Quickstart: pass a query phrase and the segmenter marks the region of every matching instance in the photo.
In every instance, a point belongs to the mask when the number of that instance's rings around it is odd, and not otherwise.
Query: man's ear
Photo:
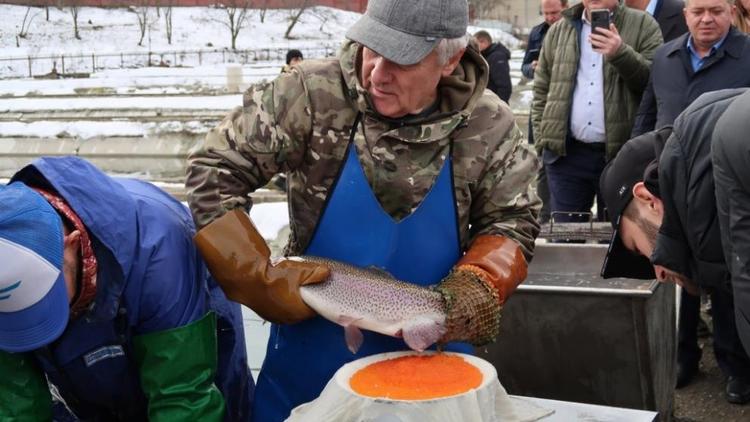
[[[444,77],[450,76],[458,65],[465,51],[465,48],[463,48],[452,57],[448,61],[448,62],[444,64],[442,68],[441,75]]]
[[[64,236],[64,246],[66,249],[71,247],[76,248],[80,247],[80,242],[81,232],[77,229],[70,232]]]
[[[633,186],[632,191],[634,200],[638,201],[640,207],[648,212],[652,212],[660,216],[663,214],[663,206],[662,201],[648,190],[643,181],[639,181]]]

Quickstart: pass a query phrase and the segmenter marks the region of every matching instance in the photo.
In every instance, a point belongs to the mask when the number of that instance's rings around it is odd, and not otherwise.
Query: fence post
[[[199,67],[200,66],[202,66],[202,53],[199,49],[198,54]]]
[[[91,58],[92,60],[92,73],[95,73],[95,56],[92,52]]]
[[[175,67],[177,66],[177,52],[174,52],[174,60],[172,66]]]
[[[121,63],[121,68],[124,68],[124,60],[123,53],[120,53]]]
[[[32,75],[32,60],[31,56],[28,56],[28,66],[29,76],[31,79]]]
[[[61,61],[62,75],[66,74],[65,73],[65,67],[64,54],[62,54],[61,57]]]

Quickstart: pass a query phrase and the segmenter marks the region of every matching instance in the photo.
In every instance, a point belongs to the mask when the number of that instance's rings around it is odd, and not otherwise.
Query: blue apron
[[[445,162],[431,189],[417,209],[398,223],[382,209],[366,178],[358,158],[353,140],[359,121],[359,116],[352,129],[345,163],[305,254],[324,257],[362,267],[375,267],[383,269],[399,279],[423,286],[434,285],[446,276],[460,256],[460,249],[452,180],[450,156]],[[346,363],[372,354],[409,349],[402,339],[363,330],[364,341],[357,354],[352,354],[347,348],[342,327],[319,316],[312,319],[291,325],[272,325],[265,359],[257,382],[253,413],[253,420],[259,422],[274,422],[286,419],[294,407],[317,398],[337,370]],[[447,344],[446,350],[472,353],[472,346],[462,343]]]

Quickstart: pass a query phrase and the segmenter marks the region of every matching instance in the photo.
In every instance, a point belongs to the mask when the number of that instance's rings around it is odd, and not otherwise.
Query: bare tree
[[[172,23],[173,0],[167,0],[165,7],[164,5],[164,10],[165,30],[168,42],[171,46],[173,29]]]
[[[140,38],[137,44],[139,46],[143,46],[143,41],[145,37],[150,21],[149,22],[150,17],[149,12],[148,0],[138,0],[138,6],[130,6],[129,10],[133,12],[137,17],[140,34]]]
[[[297,24],[300,18],[305,11],[310,5],[310,0],[295,0],[290,3],[297,7],[290,9],[289,19],[289,23],[286,31],[283,38],[289,39],[291,38],[290,34],[295,25]]]
[[[267,11],[268,11],[268,0],[258,0],[258,7],[260,23],[264,23]]]
[[[18,33],[17,32],[17,37],[24,38],[25,39],[28,35],[28,31],[33,20],[37,16],[38,12],[37,10],[32,10],[31,6],[27,8],[27,9],[22,22],[21,27]],[[18,43],[18,38],[17,39],[17,45]]]
[[[78,22],[79,14],[81,5],[78,0],[57,0],[56,3],[57,7],[61,10],[65,10],[67,8],[71,16],[72,20],[74,33],[74,37],[79,40],[81,39]]]
[[[310,10],[310,14],[320,22],[319,30],[321,33],[325,33],[329,35],[329,36],[333,34],[326,32],[326,24],[330,21],[337,21],[337,15],[327,8],[318,8]]]
[[[251,0],[230,0],[224,2],[224,5],[217,7],[222,7],[226,13],[226,20],[219,21],[230,30],[231,42],[231,48],[236,51],[236,41],[241,29],[247,25],[248,21],[248,14],[250,10]]]
[[[75,38],[79,40],[81,39],[79,32],[78,21],[78,19],[80,8],[78,5],[71,4],[69,7],[69,11],[71,15],[73,21],[74,33]]]

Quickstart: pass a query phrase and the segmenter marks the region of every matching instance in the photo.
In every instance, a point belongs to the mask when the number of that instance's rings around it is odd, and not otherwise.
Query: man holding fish
[[[471,352],[471,345],[487,344],[496,338],[502,305],[526,275],[527,262],[532,256],[540,203],[530,187],[539,166],[536,156],[524,141],[508,106],[486,89],[488,67],[478,51],[467,44],[467,0],[371,0],[365,15],[346,33],[347,38],[337,59],[307,60],[271,82],[254,86],[245,93],[244,103],[208,134],[203,146],[190,156],[187,184],[191,209],[200,231],[195,239],[213,274],[230,298],[249,306],[262,317],[274,323],[257,386],[253,416],[256,421],[282,421],[296,405],[315,399],[336,370],[347,362],[372,354],[411,348],[421,351],[437,341],[447,350]],[[287,173],[291,235],[282,260],[271,260],[268,247],[245,213],[251,205],[249,194],[278,173]]]

